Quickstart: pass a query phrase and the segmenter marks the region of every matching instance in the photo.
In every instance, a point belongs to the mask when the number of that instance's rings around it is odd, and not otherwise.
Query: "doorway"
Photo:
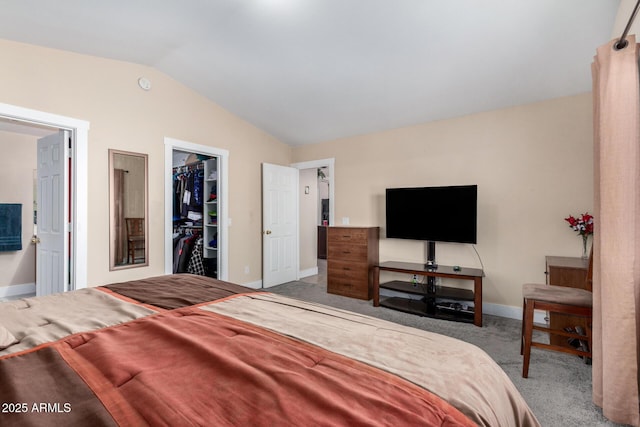
[[[222,280],[228,280],[228,166],[228,151],[220,149],[165,137],[165,274],[180,272],[180,253],[176,262],[174,240],[177,234],[185,233],[185,237],[192,237],[194,232],[201,240],[201,248],[204,274]],[[174,182],[176,174],[202,174],[202,182],[197,195],[203,199],[197,202],[189,200],[183,211],[184,192],[180,192],[182,200],[176,201]],[[189,261],[184,257],[184,270],[189,271]],[[188,196],[195,197],[195,193]]]
[[[274,210],[283,218],[296,218],[296,236],[293,244],[271,244],[273,231],[268,219],[270,207],[273,203],[268,203],[273,197],[266,197],[267,191],[263,164],[263,266],[262,288],[267,287],[310,276],[319,275],[319,265],[325,267],[325,263],[317,258],[318,232],[318,225],[322,223],[322,201],[317,198],[319,191],[318,171],[322,169],[325,180],[330,182],[327,188],[328,197],[322,197],[329,200],[328,206],[327,225],[334,225],[335,199],[334,170],[335,158],[330,158],[291,164],[290,167],[271,165],[284,174],[286,170],[294,170],[297,192],[294,205],[283,206]],[[285,249],[295,247],[295,256]],[[293,270],[293,275],[280,273],[285,270],[289,271]],[[311,200],[311,210],[307,210],[309,197]],[[290,268],[283,268],[288,260],[291,264]],[[280,179],[284,184],[288,179]],[[312,179],[305,179],[306,175]],[[274,198],[280,200],[281,196]]]
[[[36,277],[35,283],[24,286],[3,286],[0,297],[21,294],[44,294],[83,288],[87,286],[87,180],[88,176],[87,149],[89,122],[6,104],[0,104],[0,123],[6,131],[24,135],[35,134],[33,139],[57,133],[64,134],[68,133],[68,146],[65,138],[65,151],[69,156],[65,163],[64,183],[60,187],[60,192],[55,194],[54,202],[61,206],[63,218],[69,221],[63,221],[65,232],[59,239],[63,255],[62,268],[54,270],[47,275],[55,274],[59,288],[44,290]],[[25,173],[31,180],[33,176],[33,167]],[[41,220],[47,220],[41,212]]]
[[[173,248],[173,273],[187,273],[203,275],[214,278],[218,277],[218,263],[220,259],[218,251],[218,209],[220,205],[218,198],[218,168],[219,159],[214,156],[200,154],[193,152],[174,149],[172,154],[173,198],[172,228]]]
[[[310,210],[306,220],[300,222],[300,261],[300,279],[313,276],[325,277],[326,262],[322,257],[322,244],[321,240],[326,234],[326,226],[335,225],[334,219],[335,215],[335,158],[328,158],[292,164],[291,166],[299,170],[301,175],[300,194],[300,212],[304,211],[305,197],[312,196],[313,200],[307,204]],[[315,185],[316,188],[310,188],[308,195],[306,187]],[[306,183],[302,176],[308,176]]]

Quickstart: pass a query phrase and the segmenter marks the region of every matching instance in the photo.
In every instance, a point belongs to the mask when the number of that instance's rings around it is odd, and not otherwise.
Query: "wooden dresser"
[[[570,257],[550,256],[546,256],[546,266],[547,284],[551,285],[562,286],[584,289],[591,291],[590,284],[587,280],[588,266],[588,259]],[[586,331],[587,322],[584,318],[556,313],[549,313],[550,327],[554,329],[562,329],[565,327],[569,327],[581,326]],[[570,346],[564,336],[551,335],[551,343],[557,345]]]
[[[379,261],[379,227],[328,227],[327,232],[327,291],[330,293],[367,300],[371,299],[373,295],[373,268]]]

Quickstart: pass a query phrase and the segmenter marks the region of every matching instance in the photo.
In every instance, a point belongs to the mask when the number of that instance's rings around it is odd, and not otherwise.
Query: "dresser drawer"
[[[368,278],[368,265],[365,263],[357,263],[345,261],[332,261],[328,263],[327,270],[328,280],[330,281],[334,278],[344,278],[355,281],[366,281]]]
[[[327,292],[330,293],[347,297],[355,298],[360,299],[367,300],[371,299],[370,294],[367,289],[361,290],[363,289],[356,288],[348,284],[342,285],[336,285],[327,288]]]
[[[334,228],[329,228],[328,236],[328,240],[329,244],[334,243],[338,243],[342,242],[357,245],[366,245],[367,241],[368,229],[364,229],[344,228],[336,227]]]
[[[367,246],[363,245],[356,245],[344,243],[336,243],[328,247],[328,258],[332,260],[353,261],[357,261],[366,262],[367,258],[368,250]]]
[[[366,281],[357,280],[347,277],[332,277],[327,283],[327,292],[345,296],[354,297],[362,299],[370,299],[370,291]]]

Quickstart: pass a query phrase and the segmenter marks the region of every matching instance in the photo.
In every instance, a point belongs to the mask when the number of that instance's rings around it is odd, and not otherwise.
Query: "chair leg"
[[[591,325],[589,322],[586,327],[587,339],[588,351],[590,355],[589,356],[585,356],[584,359],[585,363],[587,363],[591,364],[591,362],[593,355],[593,349],[592,330]]]
[[[524,333],[525,315],[526,301],[524,298],[522,306],[523,308],[522,315],[521,330],[521,334],[520,345],[521,343],[520,350],[520,355],[523,355],[524,345]]]
[[[523,356],[523,369],[522,378],[528,378],[528,374],[532,339],[533,329],[534,307],[535,304],[531,301],[527,301],[525,300],[524,304],[523,339],[524,343]]]

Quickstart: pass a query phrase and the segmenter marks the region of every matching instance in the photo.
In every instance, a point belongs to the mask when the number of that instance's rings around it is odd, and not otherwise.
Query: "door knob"
[[[271,230],[267,230],[266,229],[265,234],[269,235],[273,232]]]
[[[31,243],[34,244],[38,244],[40,243],[40,239],[38,237],[34,235],[31,239]]]

